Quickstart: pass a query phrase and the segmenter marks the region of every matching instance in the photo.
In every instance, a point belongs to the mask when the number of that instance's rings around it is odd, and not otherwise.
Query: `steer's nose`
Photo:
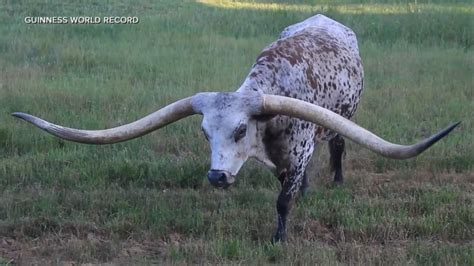
[[[226,171],[216,170],[210,170],[207,175],[208,177],[209,182],[213,185],[217,187],[222,187],[226,188],[227,187],[231,184],[233,183],[232,180],[233,179],[230,174]]]

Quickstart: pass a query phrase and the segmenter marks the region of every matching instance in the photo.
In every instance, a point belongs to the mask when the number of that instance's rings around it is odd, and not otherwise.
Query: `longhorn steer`
[[[282,188],[277,201],[278,227],[272,240],[277,241],[285,239],[286,221],[292,199],[299,190],[304,191],[309,184],[305,171],[316,144],[321,141],[328,141],[332,167],[335,172],[334,179],[335,183],[343,183],[341,157],[344,150],[344,136],[377,153],[390,158],[404,159],[416,156],[454,129],[459,123],[454,124],[434,135],[414,145],[406,146],[389,143],[350,121],[357,107],[363,87],[363,69],[354,32],[341,24],[322,15],[316,15],[300,23],[287,27],[278,40],[264,49],[240,88],[235,93],[199,93],[194,96],[180,100],[130,124],[103,130],[80,130],[59,126],[22,112],[13,114],[56,136],[73,141],[92,144],[110,144],[141,136],[187,116],[195,114],[203,114],[202,129],[212,149],[211,164],[208,176],[210,183],[218,187],[227,187],[233,183],[240,168],[248,158],[253,157],[270,167],[281,182]]]

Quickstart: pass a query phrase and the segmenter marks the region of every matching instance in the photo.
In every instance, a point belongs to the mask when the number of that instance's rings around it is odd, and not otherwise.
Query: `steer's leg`
[[[284,188],[280,193],[278,198],[276,208],[277,206],[277,230],[272,239],[273,243],[281,241],[286,239],[286,222],[290,207],[292,196],[286,193],[288,192]]]
[[[264,139],[265,147],[269,157],[276,167],[279,179],[282,187],[276,204],[277,214],[277,229],[272,238],[273,242],[278,242],[286,239],[286,222],[292,202],[296,194],[299,192],[303,182],[305,170],[314,150],[315,142],[315,125],[311,123],[301,120],[282,116],[275,119],[267,124],[266,135]]]
[[[277,230],[272,239],[273,243],[286,240],[286,225],[287,217],[289,213],[292,203],[294,197],[297,191],[299,191],[303,178],[303,170],[299,173],[293,172],[295,171],[290,171],[283,182],[282,189],[279,194],[276,206],[277,210]]]
[[[339,185],[343,184],[342,163],[342,156],[344,152],[345,144],[343,137],[338,134],[336,136],[329,141],[330,161],[331,167],[331,171],[335,172],[334,177],[334,184]]]
[[[306,167],[312,155],[314,148],[314,143],[310,141],[303,141],[305,142],[300,142],[298,146],[293,147],[292,155],[289,156],[290,162],[289,170],[287,171],[285,177],[279,180],[282,182],[282,188],[278,197],[276,206],[278,215],[277,216],[277,230],[272,239],[273,242],[284,241],[286,237],[286,222],[290,209],[293,200],[298,191],[300,191],[303,183],[308,181],[304,181]]]

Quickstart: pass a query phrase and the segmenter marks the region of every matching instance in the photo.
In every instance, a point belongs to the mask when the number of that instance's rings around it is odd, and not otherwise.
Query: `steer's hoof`
[[[300,191],[301,195],[301,197],[305,198],[304,197],[309,193],[309,186],[305,186],[307,187],[302,187]]]
[[[285,234],[278,232],[272,237],[272,244],[276,244],[279,243],[284,242],[286,241],[286,237]]]
[[[343,181],[344,179],[342,175],[343,174],[338,173],[337,172],[334,176],[333,186],[336,187],[342,186],[343,185]]]

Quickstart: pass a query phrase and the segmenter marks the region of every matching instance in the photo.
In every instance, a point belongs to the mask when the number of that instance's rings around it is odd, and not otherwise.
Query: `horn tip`
[[[10,114],[13,116],[22,119],[39,127],[44,129],[48,124],[49,123],[39,118],[29,114],[21,112],[15,112]]]
[[[439,140],[445,137],[446,136],[462,122],[460,121],[457,122],[452,124],[446,128],[442,130],[432,138],[430,146],[432,144],[433,144]]]
[[[462,121],[457,121],[459,122],[454,123],[449,126],[444,130],[442,131],[446,134],[450,133],[450,132],[458,126]]]
[[[30,115],[27,114],[22,112],[14,112],[10,114],[12,115],[12,116],[26,120]]]

